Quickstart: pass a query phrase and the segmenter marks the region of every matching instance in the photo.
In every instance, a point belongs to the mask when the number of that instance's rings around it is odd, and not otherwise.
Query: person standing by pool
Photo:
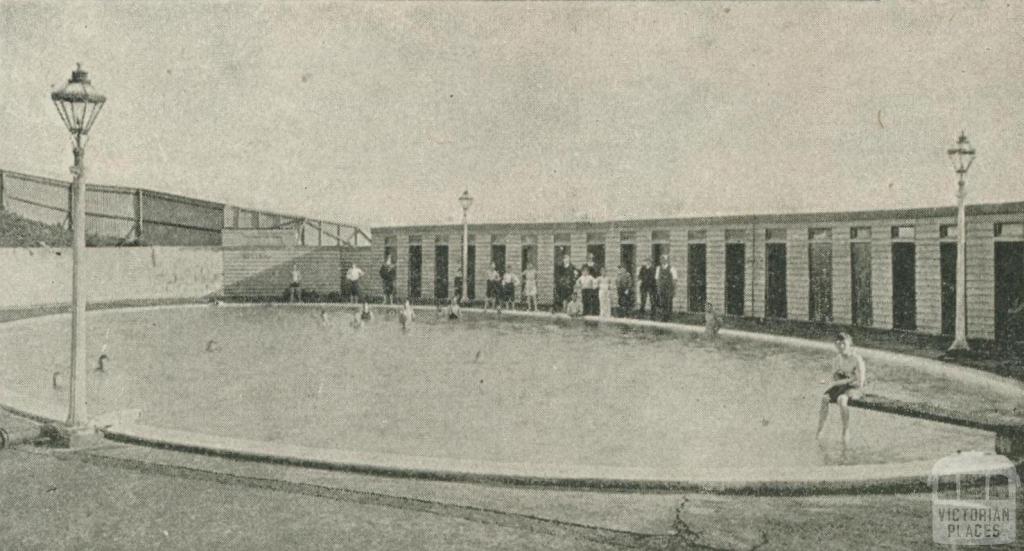
[[[363,270],[353,263],[346,274],[346,279],[348,280],[350,288],[350,302],[358,304],[360,301],[361,294],[360,285],[360,281],[364,274]]]
[[[616,281],[618,298],[619,312],[619,316],[628,316],[633,306],[634,292],[633,294],[634,283],[633,278],[629,271],[623,266],[619,264]]]
[[[462,286],[461,265],[457,269],[455,277],[453,279],[453,297],[460,302],[464,302],[462,295]]]
[[[489,306],[493,305],[496,309],[500,310],[500,295],[502,275],[498,270],[495,263],[491,262],[486,282],[484,312],[487,312]]]
[[[833,375],[831,384],[827,387],[821,400],[818,427],[816,437],[820,438],[829,413],[829,403],[837,403],[840,410],[842,422],[842,438],[844,445],[849,444],[849,399],[859,396],[866,382],[866,368],[863,358],[853,350],[852,336],[844,332],[836,335],[834,343],[838,353],[832,360],[832,366]]]
[[[677,276],[675,268],[670,265],[668,255],[662,255],[660,263],[654,273],[654,278],[657,284],[655,296],[655,301],[657,305],[658,314],[662,322],[668,322],[671,316]]]
[[[640,303],[639,306],[639,317],[644,317],[646,308],[649,303],[651,310],[651,316],[653,320],[655,306],[654,304],[657,285],[654,275],[654,270],[651,266],[651,260],[648,256],[643,261],[638,273],[637,279],[639,284]]]
[[[297,264],[293,264],[291,271],[291,282],[289,288],[289,294],[288,301],[289,303],[294,302],[301,301],[301,273],[298,268]]]
[[[527,266],[522,275],[523,289],[523,294],[525,298],[527,310],[532,311],[537,311],[537,272],[533,264],[528,262]]]
[[[611,289],[613,284],[611,275],[603,274],[597,278],[598,282],[598,290],[599,316],[605,318],[611,317]]]
[[[515,310],[515,298],[516,288],[519,283],[518,279],[512,271],[506,271],[501,280],[501,295],[500,299],[508,310]]]
[[[381,266],[379,272],[383,288],[385,304],[392,304],[394,299],[396,272],[396,268],[390,255],[386,255],[385,261]]]
[[[716,338],[721,327],[721,321],[712,303],[706,301],[704,310],[705,324],[705,335],[710,338]]]
[[[591,274],[596,277],[600,270],[596,263],[595,256],[593,253],[588,252],[586,261],[580,269],[582,271],[589,269]]]
[[[582,270],[582,274],[578,279],[581,290],[583,309],[583,315],[598,315],[599,311],[598,296],[598,281],[588,267],[584,266]]]
[[[572,265],[568,254],[563,254],[560,265],[556,268],[555,277],[555,298],[554,311],[561,311],[564,307],[565,303],[572,297],[574,287],[579,277],[579,271]]]

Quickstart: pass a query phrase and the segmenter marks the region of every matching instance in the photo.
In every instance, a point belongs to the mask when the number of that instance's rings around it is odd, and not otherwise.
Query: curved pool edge
[[[934,462],[929,460],[871,465],[858,465],[779,470],[741,469],[716,471],[710,470],[684,475],[663,470],[585,465],[568,466],[494,462],[354,452],[215,436],[137,424],[123,424],[102,429],[106,438],[119,442],[244,460],[364,474],[440,481],[610,491],[696,491],[708,493],[782,495],[858,493],[893,491],[919,491],[928,489],[928,477]]]
[[[703,470],[699,472],[681,473],[668,470],[587,465],[552,465],[482,461],[356,452],[219,436],[134,423],[124,423],[96,428],[110,441],[243,460],[373,475],[441,481],[611,491],[690,491],[725,494],[792,495],[816,495],[928,490],[928,475],[935,462],[928,460],[894,463],[807,468]],[[0,389],[0,408],[40,422],[61,423],[65,413],[62,408]]]
[[[615,491],[693,491],[724,494],[813,495],[927,490],[933,460],[877,464],[780,469],[731,469],[681,473],[670,470],[586,465],[549,465],[482,461],[355,452],[250,440],[156,427],[138,423],[124,423],[99,428],[107,440],[236,459],[377,475],[444,481]],[[858,348],[865,356],[902,362],[960,380],[967,380],[1024,397],[1024,387],[1019,382],[964,366],[880,350]],[[31,399],[0,388],[0,408],[37,421],[61,423],[66,413],[61,407]],[[644,327],[681,333],[702,333],[700,326],[630,319],[584,317],[583,323]],[[722,330],[725,336],[831,351],[832,343],[734,330]],[[185,304],[104,309],[96,313],[211,307],[203,304]],[[267,307],[306,308],[326,306],[321,304],[223,304],[218,307],[252,308]],[[499,315],[554,320],[570,320],[567,316],[536,312],[505,312]],[[37,323],[56,317],[70,317],[69,313],[55,313],[4,322],[0,326]],[[472,316],[484,314],[481,309],[463,309]],[[352,308],[356,305],[329,305],[333,308]],[[422,311],[433,311],[434,307],[416,307]]]

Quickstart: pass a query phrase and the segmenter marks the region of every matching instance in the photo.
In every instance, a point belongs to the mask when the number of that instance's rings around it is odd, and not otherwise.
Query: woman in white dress
[[[528,263],[522,275],[522,279],[524,288],[524,296],[526,299],[527,309],[531,311],[537,311],[537,272],[532,263]]]
[[[603,274],[598,277],[598,289],[599,311],[599,316],[605,318],[611,317],[611,291],[613,283],[611,278],[608,274]]]

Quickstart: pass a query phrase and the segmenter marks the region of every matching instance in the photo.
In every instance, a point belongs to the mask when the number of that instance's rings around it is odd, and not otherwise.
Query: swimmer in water
[[[414,318],[414,314],[413,309],[409,301],[406,300],[402,309],[399,315],[399,321],[402,327],[403,331],[407,331],[412,323]]]
[[[101,354],[98,359],[97,367],[95,367],[95,371],[102,372],[107,372],[106,363],[110,358],[105,354]]]
[[[63,375],[61,371],[54,371],[52,375],[52,385],[54,389],[63,388]]]
[[[320,316],[321,322],[324,326],[325,325],[327,324],[329,320],[328,315],[325,309],[321,308],[320,311]]]
[[[450,302],[447,309],[447,316],[449,320],[456,320],[460,319],[461,315],[461,310],[457,298],[453,297]]]
[[[863,358],[853,350],[853,342],[851,336],[846,333],[839,333],[835,338],[834,343],[838,353],[833,359],[832,364],[833,374],[831,384],[826,388],[822,397],[817,436],[820,437],[829,413],[829,403],[837,403],[840,409],[842,424],[842,438],[844,445],[849,444],[849,399],[858,397],[864,387],[866,375],[866,368]]]
[[[216,352],[221,350],[220,346],[216,340],[209,340],[206,345],[206,352]]]

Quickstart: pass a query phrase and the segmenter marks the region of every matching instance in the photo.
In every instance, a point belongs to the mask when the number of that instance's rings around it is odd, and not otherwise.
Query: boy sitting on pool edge
[[[866,368],[863,358],[853,351],[853,344],[852,337],[848,334],[843,332],[836,335],[834,342],[838,353],[832,360],[833,379],[822,396],[818,427],[816,437],[820,437],[829,413],[829,404],[833,402],[837,403],[840,410],[842,422],[842,437],[844,445],[849,443],[849,399],[859,397],[864,386],[866,377]]]

